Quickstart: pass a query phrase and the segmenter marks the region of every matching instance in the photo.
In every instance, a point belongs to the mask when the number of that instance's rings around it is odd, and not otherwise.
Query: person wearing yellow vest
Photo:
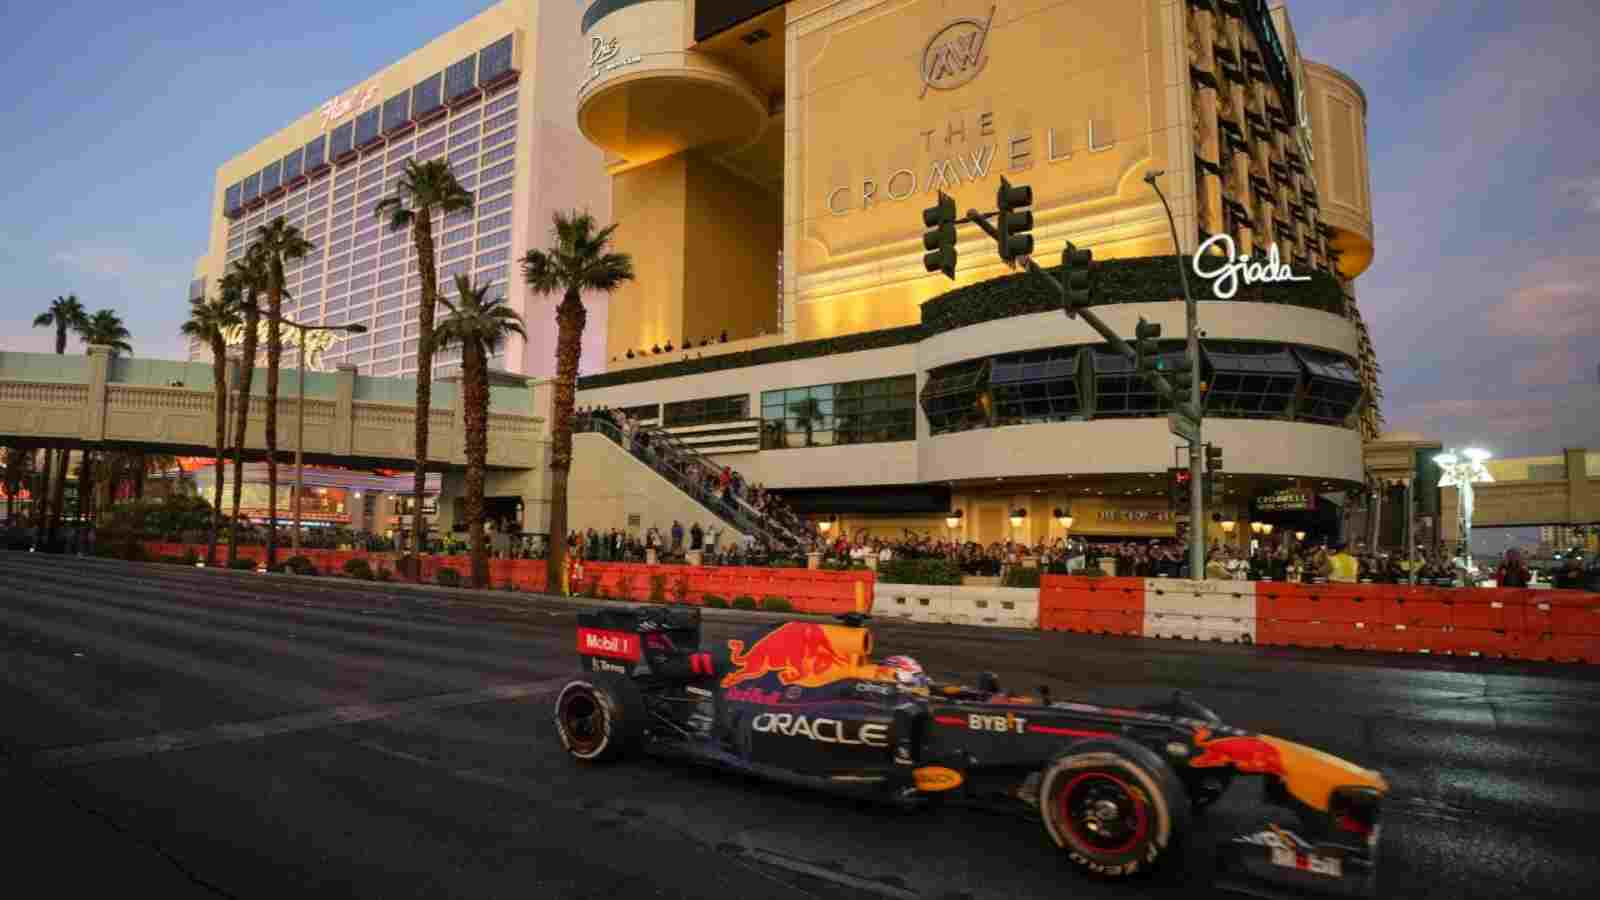
[[[1330,582],[1343,583],[1356,583],[1359,579],[1360,566],[1358,560],[1348,552],[1346,545],[1340,544],[1335,547],[1335,553],[1328,558],[1330,570],[1328,576]]]

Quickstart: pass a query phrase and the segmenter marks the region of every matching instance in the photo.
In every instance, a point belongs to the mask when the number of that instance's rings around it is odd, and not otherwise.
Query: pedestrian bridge
[[[134,449],[155,453],[213,456],[216,434],[212,363],[135,359],[114,355],[107,347],[91,346],[85,356],[0,352],[0,441],[23,439],[58,448]],[[414,463],[415,380],[359,376],[352,366],[335,371],[305,373],[304,454],[307,462],[360,468],[409,467]],[[514,478],[543,470],[548,438],[536,410],[549,408],[552,388],[549,379],[527,379],[521,384],[490,386],[488,466]],[[464,434],[460,382],[433,382],[429,446],[429,463],[445,470],[465,467]],[[278,408],[278,446],[286,461],[296,449],[298,371],[281,369]],[[266,370],[257,368],[253,376],[246,447],[257,454],[265,452]],[[232,445],[238,396],[236,388],[229,392],[228,441]],[[238,363],[230,363],[229,385],[237,385]]]

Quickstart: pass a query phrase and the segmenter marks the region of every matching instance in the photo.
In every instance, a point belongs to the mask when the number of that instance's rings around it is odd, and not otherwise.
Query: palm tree
[[[213,357],[215,441],[214,486],[206,558],[206,566],[215,566],[215,554],[222,504],[223,474],[225,465],[227,418],[227,361],[226,332],[242,324],[240,291],[236,285],[227,283],[217,298],[197,300],[191,304],[190,318],[179,329],[187,337],[203,339],[210,347]]]
[[[314,247],[296,227],[288,224],[280,215],[260,230],[257,245],[267,260],[267,369],[265,437],[268,468],[268,502],[270,527],[267,538],[267,564],[269,568],[276,564],[277,427],[279,372],[282,348],[280,335],[282,302],[286,294],[284,268],[286,262],[304,258]]]
[[[804,432],[804,447],[813,447],[814,432],[815,426],[824,421],[819,401],[815,398],[808,397],[789,404],[788,415],[799,422]]]
[[[438,293],[435,254],[432,231],[432,217],[436,210],[441,217],[473,209],[473,195],[460,185],[446,161],[438,159],[419,164],[413,160],[407,162],[395,195],[381,200],[374,209],[378,218],[388,217],[390,231],[411,230],[421,284],[421,305],[419,310],[416,391],[413,550],[420,557],[426,536],[423,502],[426,480],[431,394],[434,319]],[[420,559],[413,567],[414,578],[421,580]]]
[[[79,329],[80,340],[87,346],[108,346],[114,353],[121,352],[131,353],[130,333],[120,316],[114,310],[102,309],[92,314]],[[86,448],[82,453],[79,469],[79,483],[77,505],[80,532],[85,524],[85,503],[97,470],[96,460],[92,452]],[[111,485],[116,475],[114,466],[103,483]]]
[[[491,296],[487,285],[474,288],[466,275],[458,274],[455,281],[460,306],[442,298],[448,314],[434,332],[434,348],[442,350],[454,344],[462,345],[463,409],[465,427],[466,475],[465,513],[469,522],[472,562],[471,584],[476,588],[488,587],[487,543],[484,528],[483,498],[487,451],[487,421],[489,401],[488,359],[505,338],[513,334],[527,338],[521,317],[506,305],[503,296]]]
[[[44,470],[45,486],[41,496],[35,499],[37,518],[40,527],[48,525],[49,533],[48,543],[53,544],[54,535],[59,523],[63,500],[69,451],[56,451],[47,447]],[[79,331],[87,321],[87,313],[75,294],[57,297],[44,312],[35,317],[33,327],[52,327],[56,329],[55,344],[57,356],[65,353],[68,335]]]
[[[582,335],[587,316],[580,294],[586,290],[610,292],[635,278],[630,255],[608,251],[615,224],[596,230],[596,221],[586,212],[556,212],[553,217],[554,246],[547,250],[530,250],[521,261],[526,284],[539,294],[563,293],[563,298],[557,309],[558,332],[551,459],[552,483],[547,570],[547,585],[558,585],[565,561],[567,522],[567,487],[572,455],[572,419]]]
[[[243,456],[248,427],[251,388],[259,338],[260,310],[259,297],[267,285],[267,260],[255,244],[242,258],[234,262],[231,270],[224,276],[222,288],[225,293],[231,291],[238,296],[244,325],[234,443],[232,499],[232,519],[230,523],[227,562],[231,566],[236,559],[239,533],[239,509],[242,499]],[[218,477],[220,481],[223,468],[218,460]]]

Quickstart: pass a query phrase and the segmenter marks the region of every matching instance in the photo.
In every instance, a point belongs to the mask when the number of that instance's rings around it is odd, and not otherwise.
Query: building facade
[[[342,337],[312,362],[318,369],[350,364],[366,375],[408,375],[416,372],[416,334],[421,288],[410,232],[394,233],[374,216],[375,204],[394,193],[406,161],[448,160],[462,184],[474,195],[475,209],[433,221],[442,294],[453,292],[454,275],[467,274],[478,284],[495,285],[527,322],[528,340],[512,339],[491,364],[498,369],[531,376],[554,372],[555,298],[533,296],[523,284],[517,262],[527,249],[548,246],[553,210],[591,208],[602,221],[609,210],[609,179],[603,174],[601,153],[582,138],[574,124],[574,99],[586,60],[572,51],[581,12],[571,0],[505,0],[337,95],[309,109],[305,115],[219,167],[216,177],[208,252],[196,267],[190,298],[213,292],[228,265],[245,254],[255,229],[282,215],[316,246],[308,258],[288,265],[286,316],[311,324],[366,324],[367,334]],[[590,331],[581,371],[600,371],[606,331],[606,297],[588,298]],[[459,348],[434,356],[440,375],[459,366]],[[207,348],[192,343],[190,358],[206,357]],[[298,365],[293,349],[285,353],[284,366]]]
[[[984,234],[963,225],[954,284],[924,269],[921,212],[943,191],[965,209],[993,210],[1000,177],[1032,187],[1036,260],[1052,268],[1069,241],[1096,254],[1100,316],[1125,336],[1140,318],[1162,325],[1171,352],[1186,328],[1178,265],[1222,270],[1227,245],[1243,260],[1278,255],[1294,280],[1233,290],[1192,272],[1204,335],[1206,439],[1223,448],[1227,467],[1214,508],[1234,522],[1258,517],[1261,499],[1292,488],[1334,495],[1363,485],[1362,436],[1377,432],[1377,373],[1354,282],[1374,257],[1365,134],[1365,95],[1349,77],[1303,58],[1285,11],[1258,0],[1078,0],[594,0],[573,37],[587,68],[577,90],[576,125],[604,153],[619,248],[633,255],[638,279],[611,297],[603,373],[581,381],[579,404],[617,407],[661,424],[753,481],[784,491],[797,507],[879,533],[947,532],[947,515],[962,513],[951,535],[986,540],[1060,536],[1068,512],[1074,534],[1173,535],[1164,478],[1177,459],[1163,401],[1038,282],[1007,269]],[[1173,209],[1179,254],[1161,201],[1143,179],[1156,170]]]

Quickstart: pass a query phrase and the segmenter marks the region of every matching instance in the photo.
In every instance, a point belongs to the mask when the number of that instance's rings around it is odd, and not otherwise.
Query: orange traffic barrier
[[[1040,629],[1137,636],[1142,633],[1144,617],[1144,580],[1139,578],[1048,575],[1041,576],[1039,599]]]

